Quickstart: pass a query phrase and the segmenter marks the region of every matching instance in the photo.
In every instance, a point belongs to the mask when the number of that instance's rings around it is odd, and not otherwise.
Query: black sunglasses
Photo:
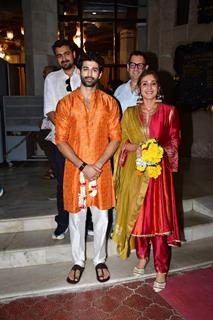
[[[67,86],[66,89],[69,93],[70,92],[72,91],[70,83],[70,78],[68,78],[65,82]]]

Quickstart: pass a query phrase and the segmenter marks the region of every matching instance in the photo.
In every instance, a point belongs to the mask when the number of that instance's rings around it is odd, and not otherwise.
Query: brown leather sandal
[[[107,265],[104,263],[100,263],[98,264],[97,264],[95,268],[96,272],[96,277],[99,282],[105,282],[109,280],[110,279],[110,275],[106,278],[104,278],[104,274],[103,270],[107,270],[109,274],[109,271]],[[101,270],[101,275],[97,272]]]
[[[83,272],[85,268],[80,266],[80,265],[75,264],[72,268],[71,271],[74,271],[74,279],[70,279],[69,276],[67,277],[66,281],[71,284],[77,284],[80,280]],[[79,271],[79,276],[76,276],[76,271]]]

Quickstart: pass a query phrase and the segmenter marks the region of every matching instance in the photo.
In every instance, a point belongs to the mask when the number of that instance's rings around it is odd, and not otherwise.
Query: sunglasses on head
[[[66,89],[68,92],[72,91],[70,83],[70,78],[68,78],[65,82],[67,86]]]

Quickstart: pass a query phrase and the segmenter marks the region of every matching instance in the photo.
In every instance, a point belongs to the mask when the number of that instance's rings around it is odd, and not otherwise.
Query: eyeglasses
[[[70,82],[70,78],[68,78],[65,82],[67,86],[66,89],[69,93],[70,92],[72,91]]]
[[[138,63],[130,62],[128,64],[130,69],[135,69],[137,66],[138,70],[143,70],[146,65],[147,64],[142,63]]]

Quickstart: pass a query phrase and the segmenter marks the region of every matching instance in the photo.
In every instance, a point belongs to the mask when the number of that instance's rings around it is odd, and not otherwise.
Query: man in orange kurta
[[[96,268],[97,279],[101,282],[107,281],[110,277],[109,272],[105,263],[106,255],[105,245],[106,243],[106,232],[108,224],[108,210],[115,205],[115,201],[110,160],[117,148],[121,139],[120,116],[118,105],[114,98],[95,88],[102,74],[103,66],[103,59],[92,53],[89,54],[84,54],[80,57],[79,64],[80,74],[82,83],[80,88],[74,91],[62,99],[57,106],[56,117],[56,142],[59,149],[66,158],[64,177],[64,206],[66,210],[70,212],[69,221],[73,266],[67,278],[68,282],[74,284],[80,280],[85,264],[85,227],[87,206],[91,210],[94,228],[94,264]],[[93,196],[89,185],[92,180],[92,184]]]

